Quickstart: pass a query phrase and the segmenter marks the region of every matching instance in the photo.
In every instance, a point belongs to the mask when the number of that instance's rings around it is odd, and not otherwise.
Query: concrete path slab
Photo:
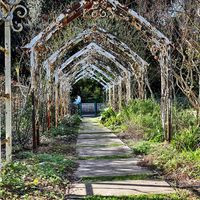
[[[78,138],[77,142],[77,146],[84,145],[91,145],[89,146],[94,145],[92,146],[98,145],[96,146],[101,145],[108,145],[108,146],[114,143],[116,144],[120,144],[124,145],[124,144],[120,139],[114,138],[97,138],[99,137],[92,139],[82,139]]]
[[[88,134],[80,134],[78,138],[81,139],[92,139],[107,138],[117,138],[117,136],[115,134],[111,133],[107,132],[109,133],[101,132],[100,133],[96,133],[90,134],[92,133]]]
[[[94,157],[111,156],[117,156],[128,155],[132,153],[132,151],[126,146],[107,147],[92,146],[88,146],[86,147],[78,147],[77,150],[79,157]],[[113,145],[122,145],[119,143],[113,143]]]
[[[165,194],[174,193],[174,191],[167,182],[163,181],[159,181],[153,180],[155,181],[149,180],[126,180],[124,181],[112,181],[106,182],[86,183],[82,183],[73,185],[71,191],[71,197],[82,197],[87,195],[89,196],[93,195],[112,196],[125,196],[130,195],[151,194]]]
[[[139,166],[140,159],[136,158],[127,158],[127,155],[131,156],[132,150],[126,145],[110,130],[104,127],[98,123],[97,119],[93,118],[83,118],[83,122],[81,125],[79,132],[79,136],[77,142],[77,152],[80,158],[84,158],[85,160],[78,160],[79,167],[74,175],[80,178],[89,177],[98,177],[115,176],[154,175],[155,172],[146,168]],[[74,184],[72,189],[68,193],[72,195],[70,199],[83,199],[84,196],[89,195],[115,196],[145,194],[157,194],[174,193],[174,190],[165,181],[151,180],[125,180],[123,181],[96,182],[86,183],[80,183]],[[119,159],[119,156],[124,156],[124,158]],[[106,156],[106,159],[103,159],[102,156]],[[94,159],[86,159],[88,157],[92,158]]]
[[[150,175],[155,173],[143,167],[138,166],[139,159],[133,158],[129,158],[127,159],[121,159],[97,160],[80,160],[79,163],[79,167],[76,173],[76,176],[81,177],[93,177],[98,176],[96,177],[103,176],[118,176],[133,175],[144,174],[148,174]]]

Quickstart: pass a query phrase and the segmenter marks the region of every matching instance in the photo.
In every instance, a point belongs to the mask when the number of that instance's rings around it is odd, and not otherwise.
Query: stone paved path
[[[77,150],[79,157],[78,163],[79,165],[78,169],[75,175],[81,179],[87,178],[102,177],[116,176],[120,177],[127,176],[127,180],[121,181],[107,181],[85,182],[83,181],[79,183],[73,185],[70,191],[71,199],[75,199],[82,198],[87,195],[117,196],[126,195],[149,194],[156,194],[174,193],[174,190],[165,181],[159,180],[128,180],[128,176],[140,175],[144,175],[146,176],[155,174],[155,172],[149,170],[143,167],[138,166],[139,159],[133,156],[130,148],[123,143],[113,132],[99,124],[97,118],[84,118],[80,128],[79,135],[77,143]]]

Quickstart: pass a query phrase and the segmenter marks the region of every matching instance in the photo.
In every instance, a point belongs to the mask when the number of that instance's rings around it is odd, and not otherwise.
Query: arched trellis
[[[82,65],[91,64],[98,66],[98,68],[103,69],[104,69],[105,73],[106,72],[111,76],[115,77],[115,78],[120,76],[120,74],[118,74],[113,70],[108,65],[103,63],[104,62],[98,63],[101,61],[98,61],[94,56],[88,55],[90,56],[87,56],[80,61],[75,64],[71,66],[70,65],[70,69],[66,74],[65,72],[65,76],[69,76],[70,74],[71,73],[75,71],[76,71],[80,64],[82,67]]]
[[[32,49],[31,50],[31,54],[32,78],[32,91],[33,95],[36,87],[34,75],[38,65],[38,53],[44,50],[44,44],[57,32],[61,30],[68,24],[76,18],[80,16],[85,16],[90,13],[93,17],[105,17],[107,13],[123,19],[141,31],[145,31],[145,39],[150,42],[150,49],[153,55],[155,55],[158,60],[160,64],[161,70],[161,103],[162,119],[162,123],[165,134],[165,139],[170,141],[172,129],[171,96],[171,75],[170,52],[170,40],[166,37],[146,20],[141,16],[134,11],[122,5],[116,0],[99,0],[93,1],[87,0],[89,1],[80,1],[79,3],[75,4],[64,13],[59,16],[56,21],[48,26],[44,31],[39,34],[32,40],[30,44],[25,47]]]
[[[58,70],[60,72],[66,68],[69,64],[73,62],[77,59],[83,55],[88,54],[94,54],[96,53],[101,55],[102,56],[107,58],[113,62],[124,74],[128,74],[130,69],[134,73],[137,77],[137,75],[133,69],[134,68],[130,68],[128,69],[121,64],[116,57],[109,52],[105,50],[99,46],[95,43],[91,43],[86,47],[85,47],[76,53],[64,62]],[[139,89],[143,92],[141,93],[144,93],[144,89]],[[143,77],[143,75],[142,77],[140,73],[140,77],[137,78]],[[130,78],[128,80],[130,83]],[[144,81],[145,80],[141,81],[144,82]],[[145,94],[141,95],[144,96],[144,95]]]
[[[82,49],[78,52],[76,53],[64,62],[58,70],[61,71],[65,69],[70,63],[75,62],[75,60],[85,54],[92,53],[92,54],[98,52],[96,53],[100,53],[102,56],[106,57],[112,61],[117,67],[118,65],[120,69],[125,72],[127,79],[127,92],[128,90],[127,96],[128,102],[131,98],[131,94],[130,79],[130,73],[127,68],[126,68],[119,63],[117,58],[108,52],[103,49],[95,43],[90,43],[90,44]],[[137,79],[141,78],[142,79],[141,83],[139,83],[143,88],[140,88],[139,92],[140,90],[139,96],[140,94],[142,98],[144,98],[144,85],[145,81],[143,77],[144,73],[139,75]],[[133,71],[135,75],[136,76],[139,74],[136,74],[135,70],[133,70],[133,68],[128,69]],[[140,70],[139,73],[141,73]],[[143,66],[142,68],[144,68]],[[128,73],[128,77],[127,75]],[[113,94],[114,96],[114,93]]]
[[[71,64],[74,60],[80,57],[85,54],[98,54],[104,57],[105,57],[115,64],[121,71],[126,72],[129,70],[133,70],[130,68],[128,69],[120,63],[116,56],[115,56],[109,51],[106,50],[101,47],[95,43],[93,42],[91,42],[91,43],[73,55],[62,64],[58,69],[59,72],[63,71],[67,66]]]
[[[87,58],[86,56],[86,58],[77,63],[75,63],[75,66],[77,66],[81,64],[88,64],[84,62],[88,61]],[[74,60],[70,58],[71,59],[67,60],[67,62],[68,64]],[[110,70],[108,66],[104,66],[107,70],[108,68],[108,71],[112,72],[111,69]],[[57,92],[58,90],[56,85],[55,89],[56,87],[56,98],[57,99],[57,95],[58,97]],[[58,105],[57,100],[56,100],[56,104],[57,106],[56,107],[56,111],[58,109]],[[93,45],[93,47],[94,47],[98,46],[96,44],[92,44],[89,46]],[[58,68],[57,70],[59,70],[61,74],[61,72],[63,71]],[[127,70],[126,69],[121,67],[122,69],[126,70],[127,73]],[[71,57],[76,58],[76,56],[73,56]],[[48,110],[50,110],[49,107],[48,105]],[[77,55],[83,55],[81,54],[83,53],[79,54]],[[59,112],[56,112],[56,116],[57,114]],[[103,56],[105,55],[103,54],[102,54]],[[115,61],[115,59],[112,60]],[[57,83],[54,84],[57,85]],[[57,71],[55,72],[58,73]],[[68,76],[70,75],[69,73]],[[90,51],[89,53],[91,53]],[[65,67],[67,67],[66,65]],[[66,77],[66,74],[65,75]],[[57,81],[57,78],[56,79]],[[57,119],[56,120],[57,122]]]
[[[72,83],[73,86],[75,84],[82,79],[86,78],[88,78],[86,77],[91,78],[99,83],[106,89],[109,85],[110,84],[106,84],[104,83],[100,80],[98,80],[100,79],[94,76],[96,75],[86,72],[88,73],[83,74],[73,82]]]
[[[143,68],[149,65],[146,61],[143,60],[140,56],[130,49],[127,45],[111,34],[106,32],[105,30],[100,28],[94,27],[91,28],[86,30],[80,33],[74,38],[67,42],[60,48],[50,56],[43,62],[43,66],[46,67],[55,63],[57,59],[58,59],[67,51],[71,49],[75,46],[82,41],[90,41],[97,40],[100,42],[108,42],[108,43],[113,45],[124,53],[127,57],[131,59],[141,67],[143,67]]]
[[[114,36],[108,33],[103,29],[95,27],[86,30],[80,33],[74,38],[67,42],[59,49],[51,55],[48,59],[43,62],[43,66],[48,70],[49,70],[50,66],[54,65],[56,61],[57,60],[64,55],[65,52],[74,47],[79,43],[82,41],[90,41],[97,40],[101,43],[102,41],[108,43],[118,49],[126,55],[126,57],[132,60],[132,63],[129,65],[137,65],[137,68],[136,66],[132,66],[133,68],[135,77],[138,83],[139,89],[139,98],[143,99],[145,95],[144,96],[145,90],[144,92],[145,84],[143,83],[147,82],[148,84],[147,73],[147,67],[149,64],[145,61],[138,55],[134,52],[124,43]],[[109,49],[113,54],[114,52]],[[119,56],[122,57],[122,55]]]
[[[82,68],[81,67],[85,68],[83,67],[89,64],[88,63],[93,65],[97,65],[99,68],[98,63],[99,61],[96,62],[95,58],[91,56],[86,56],[88,57],[84,58],[80,61],[79,61],[72,66],[70,68],[69,72],[68,72],[61,76],[61,79],[63,76],[68,77],[72,74],[74,73],[76,74],[78,69]],[[122,94],[121,89],[121,85],[119,85],[123,79],[121,75],[119,74],[114,74],[114,71],[110,71],[112,70],[107,66],[102,63],[100,63],[100,67],[101,66],[107,70],[108,70],[109,74],[108,75],[110,76],[112,72],[112,76],[114,75],[115,78],[115,83],[112,84],[118,85],[119,89],[119,104],[121,105],[122,100],[120,98]],[[129,90],[130,88],[130,82],[127,82],[127,77],[125,77],[126,79],[124,80],[126,84],[127,90],[128,91],[127,96],[128,100],[130,100],[130,98],[131,94]],[[107,95],[109,96],[112,94]],[[104,73],[106,72],[105,70]],[[106,90],[109,91],[111,90]],[[110,104],[112,105],[111,102]],[[119,108],[121,107],[120,105]],[[73,78],[73,75],[72,76]],[[110,86],[111,88],[111,85]]]
[[[96,72],[101,74],[104,78],[105,79],[112,83],[114,83],[114,79],[112,78],[106,73],[102,70],[100,69],[96,66],[92,64],[87,64],[82,67],[80,66],[79,70],[75,71],[76,75],[75,73],[75,78],[79,75],[80,75],[81,72],[85,70],[89,70],[88,69],[93,71],[97,71]]]

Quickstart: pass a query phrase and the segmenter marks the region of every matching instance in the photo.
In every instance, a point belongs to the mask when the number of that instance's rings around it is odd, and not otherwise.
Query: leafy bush
[[[66,125],[64,126],[72,127],[77,126],[81,123],[81,119],[79,115],[76,114],[71,116],[67,116],[62,120],[61,124]]]
[[[159,104],[151,100],[132,100],[129,104],[128,106],[124,107],[122,111],[118,114],[113,111],[112,108],[109,108],[104,111],[101,116],[101,121],[104,125],[109,127],[114,128],[121,126],[125,124],[131,124],[126,122],[130,122],[137,125],[143,129],[145,133],[145,139],[150,140],[161,141],[163,137],[162,131],[162,127],[160,117],[160,108]]]
[[[100,122],[101,121],[103,123],[105,123],[109,118],[113,117],[117,116],[116,115],[112,108],[111,107],[104,109],[104,110],[101,114]]]
[[[121,113],[115,113],[112,108],[111,109],[110,107],[106,109],[102,112],[100,120],[102,124],[103,124],[108,127],[112,129],[116,129],[118,127],[122,124],[122,120]]]
[[[152,147],[150,155],[146,157],[149,158],[150,162],[154,165],[159,169],[163,170],[167,174],[174,175],[172,174],[178,175],[180,179],[181,173],[184,177],[188,176],[188,178],[200,179],[200,149],[198,149],[194,151],[179,151],[171,145],[163,144],[157,144],[156,146]]]
[[[77,133],[78,125],[80,124],[81,120],[79,116],[80,115],[73,115],[71,116],[66,116],[58,126],[59,127],[54,127],[49,130],[47,134],[51,134],[49,135],[55,137],[58,136],[72,135]]]
[[[146,155],[150,153],[152,148],[156,145],[158,144],[156,143],[155,143],[148,141],[139,141],[141,142],[134,143],[131,145],[130,146],[134,153],[137,154],[142,155]]]
[[[180,151],[182,150],[186,150],[190,151],[191,150],[196,150],[199,146],[200,148],[200,129],[199,127],[193,128],[195,127],[191,127],[183,130],[176,135],[173,141],[173,143],[176,149]]]

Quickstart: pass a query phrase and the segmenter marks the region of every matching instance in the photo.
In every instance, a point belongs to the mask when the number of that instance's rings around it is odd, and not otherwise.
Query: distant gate
[[[100,114],[101,109],[105,108],[104,107],[104,104],[102,103],[81,103],[81,114],[84,115],[96,115],[94,116],[98,115],[99,112]]]

